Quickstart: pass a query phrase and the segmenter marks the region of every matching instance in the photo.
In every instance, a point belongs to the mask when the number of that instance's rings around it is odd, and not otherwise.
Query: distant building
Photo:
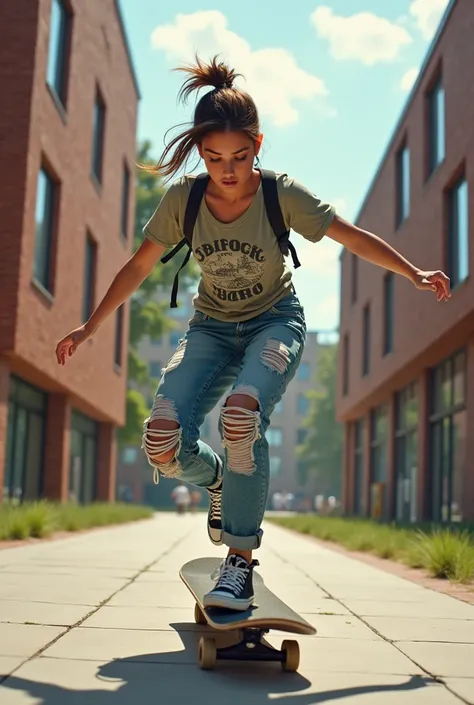
[[[42,496],[59,500],[85,501],[114,499],[116,460],[115,428],[124,422],[128,325],[128,306],[123,307],[63,369],[56,364],[55,345],[68,331],[84,322],[130,254],[132,246],[134,199],[133,174],[136,150],[137,107],[139,94],[117,1],[83,2],[79,0],[18,0],[0,3],[0,78],[2,106],[0,112],[0,220],[1,226],[0,285],[0,483],[4,499],[31,500]]]
[[[474,93],[471,87],[474,63],[474,17],[472,0],[451,0],[356,220],[358,225],[381,235],[420,268],[444,269],[451,278],[452,298],[448,303],[438,304],[433,294],[416,290],[408,281],[358,259],[345,250],[341,260],[341,302],[338,416],[345,426],[344,501],[346,513],[401,520],[457,522],[474,520],[474,435],[469,430],[474,425],[474,207]]]
[[[303,442],[306,432],[304,422],[309,410],[309,401],[305,394],[314,384],[318,358],[323,345],[334,340],[334,336],[309,332],[303,357],[296,375],[288,387],[284,397],[273,413],[271,426],[266,433],[270,448],[270,480],[269,497],[276,491],[284,491],[294,494],[296,503],[306,494],[313,499],[313,482],[301,487],[299,480],[296,446]],[[175,482],[161,479],[157,488],[152,481],[152,470],[141,449],[137,447],[124,447],[118,464],[118,495],[131,498],[135,501],[144,501],[154,504],[171,504],[170,495]],[[139,348],[140,358],[148,363],[150,374],[158,381],[161,369],[166,365],[187,328],[189,320],[192,316],[192,292],[182,292],[179,307],[168,312],[179,325],[164,338],[154,341],[147,339],[142,342]],[[201,430],[201,439],[223,456],[224,451],[218,429],[218,421],[223,399],[205,420]],[[154,402],[150,397],[149,406]]]

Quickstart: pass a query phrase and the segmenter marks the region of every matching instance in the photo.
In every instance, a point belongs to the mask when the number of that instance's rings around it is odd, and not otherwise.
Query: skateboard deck
[[[215,607],[207,608],[203,607],[203,596],[215,586],[215,580],[212,576],[221,564],[222,558],[196,558],[183,565],[180,571],[180,577],[196,601],[195,612],[195,621],[199,624],[206,624],[218,631],[240,630],[244,638],[238,645],[217,650],[215,640],[204,637],[199,642],[199,663],[201,668],[213,668],[217,659],[238,660],[279,661],[285,671],[296,671],[299,664],[299,647],[297,641],[283,641],[281,652],[269,646],[262,641],[263,636],[271,629],[306,635],[316,635],[316,629],[269,590],[257,570],[253,571],[253,583],[255,595],[254,605],[246,611],[234,611]]]

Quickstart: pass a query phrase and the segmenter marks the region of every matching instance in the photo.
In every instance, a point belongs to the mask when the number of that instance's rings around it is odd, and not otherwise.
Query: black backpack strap
[[[179,275],[181,271],[188,263],[192,252],[192,244],[194,228],[203,196],[210,176],[206,173],[201,173],[196,178],[191,188],[186,206],[183,227],[184,238],[168,254],[161,258],[161,262],[165,264],[171,259],[181,250],[184,245],[188,244],[188,251],[174,279],[171,296],[170,308],[177,308],[177,296],[179,284]]]
[[[279,201],[277,184],[275,172],[267,169],[259,169],[262,180],[262,187],[264,200],[267,216],[283,255],[287,256],[291,253],[292,258],[295,269],[301,266],[295,249],[289,238],[290,233],[285,224]]]
[[[207,173],[201,173],[196,178],[191,188],[186,207],[183,226],[183,230],[184,236],[190,247],[192,247],[193,231],[201,203],[203,197],[210,177]]]

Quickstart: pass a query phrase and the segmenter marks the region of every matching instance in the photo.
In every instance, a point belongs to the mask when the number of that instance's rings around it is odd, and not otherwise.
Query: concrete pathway
[[[255,664],[219,663],[216,671],[204,672],[196,666],[197,644],[202,629],[193,623],[193,599],[180,581],[177,571],[183,562],[196,556],[225,554],[208,543],[203,515],[181,517],[164,513],[147,522],[103,530],[71,538],[0,551],[0,675],[0,705],[223,705],[228,702],[237,705],[309,705],[334,702],[349,705],[451,705],[474,702],[474,607],[416,585],[325,548],[310,540],[267,523],[263,545],[258,554],[264,579],[277,594],[318,627],[318,636],[300,637],[301,663],[299,674],[282,673],[278,664]],[[268,640],[278,646],[287,635],[273,634]]]

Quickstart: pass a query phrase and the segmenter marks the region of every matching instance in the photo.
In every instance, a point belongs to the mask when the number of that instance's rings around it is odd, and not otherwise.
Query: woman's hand
[[[56,356],[58,364],[64,366],[68,357],[70,357],[75,353],[79,346],[92,337],[95,332],[88,327],[86,323],[84,325],[77,328],[64,337],[57,345],[56,350]]]
[[[450,281],[446,274],[440,270],[432,271],[424,271],[418,270],[413,278],[413,282],[416,288],[422,290],[430,290],[436,292],[437,297],[437,301],[446,301],[451,297],[450,288]]]

